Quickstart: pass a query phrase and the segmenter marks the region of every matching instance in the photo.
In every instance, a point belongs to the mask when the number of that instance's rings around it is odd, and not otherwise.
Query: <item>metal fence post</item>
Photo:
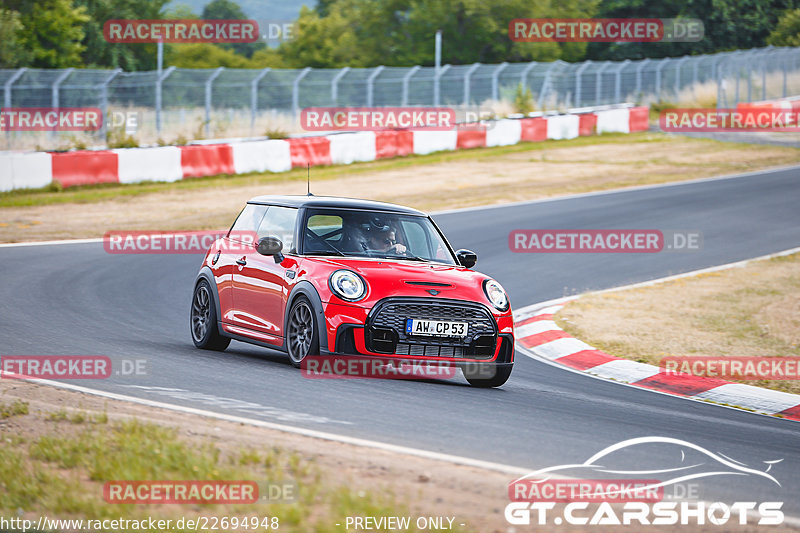
[[[470,96],[470,78],[476,69],[480,67],[481,63],[478,62],[471,65],[466,71],[464,75],[463,82],[463,106],[469,106]]]
[[[4,107],[8,108],[12,107],[12,96],[11,92],[13,83],[16,81],[28,70],[27,67],[24,67],[19,69],[5,82],[4,87]],[[11,142],[11,134],[9,130],[6,130],[6,134],[7,142],[10,148]]]
[[[675,80],[674,89],[675,95],[677,100],[680,90],[681,72],[681,67],[686,61],[691,58],[688,56],[684,56],[677,61],[675,68]]]
[[[541,109],[543,108],[545,95],[547,95],[551,84],[551,75],[554,68],[562,62],[557,60],[551,64],[545,73],[545,77],[540,91],[537,105]]]
[[[622,98],[621,95],[621,73],[624,69],[631,61],[627,59],[622,61],[619,67],[616,71],[615,88],[615,98],[614,96],[615,103],[621,103]]]
[[[123,71],[119,68],[111,72],[111,73],[101,84],[101,126],[100,133],[101,139],[105,140],[107,136],[108,108],[108,86],[113,79]]]
[[[212,87],[213,81],[226,69],[223,67],[218,67],[206,81],[205,86],[205,133],[207,138],[210,134],[210,126],[211,116],[210,118],[212,99]]]
[[[402,87],[401,106],[405,106],[408,105],[409,87],[409,80],[417,71],[421,69],[421,66],[418,65],[413,67],[403,76],[402,83]]]
[[[4,107],[8,108],[12,106],[12,97],[11,92],[13,83],[17,81],[28,69],[27,66],[19,69],[5,82],[4,87]]]
[[[575,73],[575,107],[581,107],[582,87],[582,81],[581,77],[583,70],[589,67],[592,62],[591,60],[587,60],[581,64],[578,68]]]
[[[331,105],[336,106],[338,102],[338,85],[340,80],[350,71],[351,67],[344,67],[336,74],[332,80],[331,85]]]
[[[166,69],[163,73],[157,76],[155,100],[156,114],[156,128],[157,134],[160,134],[162,126],[162,87],[163,83],[167,78],[175,69],[177,67],[171,66]]]
[[[656,69],[656,91],[657,101],[662,102],[661,93],[661,70],[670,62],[670,58],[664,58],[657,63],[659,63]]]
[[[72,68],[68,68],[57,77],[53,83],[51,91],[52,91],[51,100],[51,106],[54,110],[59,108],[59,90],[61,83],[76,69]]]
[[[440,68],[434,74],[435,78],[434,83],[433,106],[439,106],[440,102],[440,78],[451,66],[450,64],[446,64]]]
[[[56,111],[59,107],[60,103],[60,96],[59,92],[61,83],[76,69],[72,68],[68,68],[57,77],[53,83],[52,87],[51,102],[51,107]],[[50,130],[48,135],[51,137],[55,136],[55,130]]]
[[[499,74],[508,66],[508,62],[503,62],[493,71],[492,76],[492,98],[495,102],[499,100]]]
[[[646,58],[641,61],[637,67],[636,74],[636,83],[634,92],[637,98],[638,98],[641,93],[642,87],[642,71],[645,65],[650,62],[650,58]]]
[[[595,105],[599,105],[601,100],[602,78],[602,74],[605,70],[612,62],[606,60],[596,72],[595,97]]]
[[[271,71],[271,68],[263,68],[260,72],[251,82],[251,119],[250,124],[251,134],[254,127],[254,124],[257,112],[257,105],[258,85],[261,80]]]
[[[295,116],[299,115],[299,84],[302,79],[311,71],[311,67],[304,67],[298,75],[293,81],[292,98],[292,109]]]
[[[524,68],[520,76],[521,89],[522,89],[523,93],[527,87],[527,79],[528,73],[538,64],[535,61],[530,63],[527,67]]]
[[[367,80],[367,106],[370,107],[373,105],[374,93],[373,86],[374,88],[374,81],[375,79],[385,67],[382,65],[375,67],[373,71],[369,76]]]

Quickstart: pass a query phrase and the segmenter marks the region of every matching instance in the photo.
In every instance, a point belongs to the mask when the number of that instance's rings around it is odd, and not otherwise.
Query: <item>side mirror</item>
[[[467,268],[471,268],[475,265],[477,261],[477,257],[476,253],[466,249],[460,249],[456,251],[456,256],[459,263],[463,266]]]
[[[273,236],[268,236],[260,239],[257,244],[256,249],[259,254],[266,256],[273,256],[277,264],[283,261],[284,257],[282,253],[283,245],[282,241],[278,238]]]

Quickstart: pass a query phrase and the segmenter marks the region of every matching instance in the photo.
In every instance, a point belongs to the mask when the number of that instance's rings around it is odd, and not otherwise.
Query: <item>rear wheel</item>
[[[319,353],[319,338],[315,315],[310,303],[305,297],[300,297],[293,304],[289,313],[286,341],[289,358],[293,366],[300,368],[303,360],[309,355]]]
[[[231,339],[220,334],[217,324],[216,307],[211,292],[211,287],[204,278],[196,285],[192,301],[190,326],[192,339],[196,347],[209,350],[222,351],[226,349],[230,343]]]
[[[499,387],[506,383],[510,376],[513,367],[509,365],[507,366],[480,365],[473,367],[465,367],[462,369],[464,376],[472,387],[486,388]]]

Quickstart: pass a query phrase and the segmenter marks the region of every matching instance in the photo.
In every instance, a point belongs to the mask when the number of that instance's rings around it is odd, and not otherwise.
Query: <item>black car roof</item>
[[[427,216],[423,212],[407,207],[388,203],[359,199],[338,197],[320,196],[294,195],[265,195],[252,198],[247,203],[277,205],[290,207],[335,208],[341,208],[388,212],[421,216]]]

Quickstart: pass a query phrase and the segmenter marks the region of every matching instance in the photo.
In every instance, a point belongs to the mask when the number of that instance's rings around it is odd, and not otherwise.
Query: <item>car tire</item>
[[[287,318],[286,347],[291,364],[296,368],[300,368],[304,359],[309,355],[315,355],[319,353],[319,336],[316,316],[312,305],[306,297],[300,296],[292,305]]]
[[[218,351],[224,351],[230,343],[231,339],[220,334],[217,324],[216,306],[209,283],[204,278],[197,283],[193,294],[190,315],[190,329],[193,342],[197,348]]]
[[[479,388],[491,388],[501,386],[506,383],[510,376],[512,371],[513,366],[503,366],[481,365],[474,369],[463,368],[462,371],[465,378],[471,386]],[[487,378],[487,375],[491,369],[492,376]]]

